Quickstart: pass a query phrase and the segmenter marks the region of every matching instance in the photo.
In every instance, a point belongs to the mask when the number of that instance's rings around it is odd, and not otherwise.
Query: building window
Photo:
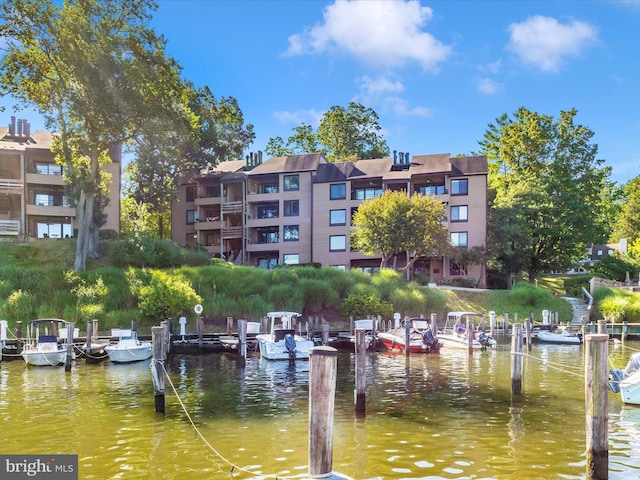
[[[61,165],[48,163],[35,163],[36,173],[43,175],[63,175],[63,168]]]
[[[450,222],[463,222],[468,221],[468,206],[465,205],[461,206],[451,206],[450,211]]]
[[[271,244],[279,242],[279,234],[276,228],[269,228],[261,229],[257,229],[256,236],[256,244]]]
[[[298,241],[299,239],[299,226],[297,225],[286,225],[283,227],[283,231],[284,241]]]
[[[338,210],[330,210],[330,226],[346,225],[346,210],[344,209],[340,209]]]
[[[284,191],[298,191],[299,189],[299,175],[285,175],[283,179],[284,181]]]
[[[283,257],[283,263],[286,265],[298,265],[299,263],[299,254],[284,254]]]
[[[346,249],[346,236],[344,235],[332,235],[334,236],[330,236],[330,251],[345,251]]]
[[[459,179],[457,180],[451,180],[451,195],[468,195],[468,179]]]
[[[186,246],[191,247],[195,247],[197,244],[197,235],[194,233],[187,233],[186,235],[185,242]]]
[[[339,265],[330,265],[331,267],[342,271],[346,271],[346,265],[342,264],[337,264]]]
[[[186,224],[188,225],[192,225],[199,221],[198,212],[197,210],[187,210],[186,213]]]
[[[458,263],[451,259],[450,263],[450,267],[449,271],[450,275],[455,276],[459,276],[464,274],[464,273]]]
[[[259,219],[272,218],[278,218],[278,207],[268,206],[257,207],[257,216]]]
[[[276,258],[259,258],[257,264],[258,267],[264,269],[270,269],[275,268],[278,264],[278,259]]]
[[[197,187],[195,186],[187,186],[185,190],[186,200],[188,202],[193,202],[197,197]]]
[[[467,236],[467,232],[452,232],[451,234],[450,232],[450,237],[452,246],[457,247],[468,247],[467,243],[468,239]]]
[[[419,186],[416,191],[424,196],[428,196],[441,195],[446,193],[445,188],[445,183],[439,183],[435,184]]]
[[[330,199],[333,200],[346,199],[346,183],[341,183],[339,184],[331,184],[330,187]]]
[[[284,207],[284,216],[299,216],[299,200],[286,200],[283,205]]]
[[[353,195],[353,200],[366,200],[371,199],[378,198],[382,196],[383,190],[381,187],[371,187],[369,188],[358,188],[354,190]]]

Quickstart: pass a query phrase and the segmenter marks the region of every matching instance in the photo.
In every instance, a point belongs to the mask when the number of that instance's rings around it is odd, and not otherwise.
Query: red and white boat
[[[411,320],[409,330],[409,353],[438,353],[441,345],[433,335],[427,320]],[[383,331],[378,331],[376,334],[377,341],[383,344],[386,349],[394,351],[406,351],[407,327],[398,327]]]

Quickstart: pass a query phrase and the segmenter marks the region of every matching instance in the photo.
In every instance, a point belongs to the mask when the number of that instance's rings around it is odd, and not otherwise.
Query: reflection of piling
[[[334,401],[337,375],[337,351],[334,347],[322,347],[310,348],[309,383],[309,431],[308,474],[313,478],[318,478],[331,474],[332,470]]]
[[[355,385],[355,408],[357,412],[365,412],[366,406],[366,344],[365,329],[355,329],[355,370],[356,374]]]
[[[163,344],[163,327],[159,326],[152,326],[152,342],[153,354],[151,366],[152,372],[152,377],[154,386],[155,412],[165,413],[165,387],[163,363],[165,359]]]
[[[67,323],[67,329],[66,350],[65,371],[69,372],[71,371],[71,367],[73,355],[73,351],[74,347],[73,342],[74,329],[75,323]]]
[[[238,319],[238,342],[239,366],[244,366],[246,361],[247,353],[247,319]]]
[[[512,394],[520,394],[522,387],[523,354],[523,345],[522,324],[514,324],[512,334],[512,345],[511,350],[512,360],[511,367],[512,389]]]
[[[598,334],[591,334],[586,336],[585,385],[586,434],[587,479],[608,480],[608,342],[608,335]]]

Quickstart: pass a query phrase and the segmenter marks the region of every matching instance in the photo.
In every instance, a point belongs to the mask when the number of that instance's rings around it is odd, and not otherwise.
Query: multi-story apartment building
[[[6,127],[0,127],[0,238],[72,238],[76,229],[76,210],[70,207],[65,196],[65,186],[63,176],[63,166],[56,164],[51,146],[54,137],[52,133],[44,131],[31,132],[29,123],[25,120],[11,117],[11,123]],[[119,150],[113,150],[112,155],[113,163],[104,167],[112,176],[109,204],[106,209],[107,222],[102,228],[120,231],[120,187],[121,167]]]
[[[444,203],[447,216],[444,221],[450,233],[451,243],[461,248],[486,245],[487,227],[487,158],[482,156],[452,157],[448,154],[426,155],[410,157],[408,153],[394,151],[394,157],[353,162],[329,163],[321,153],[272,158],[262,163],[260,155],[249,155],[246,163],[241,161],[227,162],[203,170],[198,178],[184,179],[179,199],[172,207],[172,223],[173,239],[179,243],[201,245],[212,254],[237,263],[267,268],[280,264],[300,264],[312,262],[344,269],[355,268],[372,271],[380,267],[381,257],[366,256],[350,248],[351,217],[362,201],[378,197],[387,189],[404,191],[408,194],[432,195]],[[471,266],[465,276],[452,258],[420,258],[414,265],[414,273],[420,273],[434,280],[470,277],[484,284],[484,270],[479,266]],[[406,264],[406,255],[394,260],[398,268]]]

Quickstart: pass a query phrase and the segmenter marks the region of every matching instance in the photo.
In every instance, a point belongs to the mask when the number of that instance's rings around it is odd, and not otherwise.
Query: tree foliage
[[[532,282],[540,272],[567,268],[583,256],[585,245],[605,241],[610,234],[611,202],[614,186],[609,180],[610,167],[603,167],[604,161],[597,158],[598,146],[590,142],[594,134],[588,127],[574,123],[577,110],[561,111],[558,119],[532,112],[521,106],[511,118],[505,113],[489,126],[480,145],[490,161],[490,196],[491,200],[489,243],[492,255],[506,274],[514,278],[525,271]]]
[[[625,237],[630,243],[634,243],[640,239],[640,175],[628,181],[623,187],[622,192],[623,200],[621,210],[616,223],[614,233],[614,239],[619,240]]]
[[[108,152],[134,138],[150,119],[164,119],[164,123],[191,123],[193,119],[189,114],[179,78],[179,65],[164,53],[165,40],[148,27],[152,12],[158,7],[153,0],[69,0],[62,4],[48,0],[6,0],[0,7],[0,27],[6,47],[0,66],[0,89],[16,98],[20,105],[33,105],[45,118],[49,129],[57,131],[60,143],[58,159],[70,170],[74,184],[78,230],[74,270],[85,270],[87,256],[98,256],[98,230],[101,220],[96,217],[101,163]]]
[[[452,252],[447,231],[441,221],[445,214],[443,204],[431,197],[417,194],[409,197],[406,192],[386,190],[380,197],[364,201],[358,208],[354,216],[351,237],[351,245],[365,255],[382,255],[381,268],[385,267],[391,256],[405,252],[414,255],[405,268],[408,269],[420,256],[442,255]]]
[[[389,156],[389,148],[382,136],[377,113],[372,109],[355,102],[350,102],[347,108],[340,106],[333,106],[324,114],[317,131],[314,131],[312,126],[304,123],[294,128],[294,134],[290,136],[286,142],[280,137],[270,138],[265,150],[268,155],[275,156],[321,152],[332,162],[364,159],[379,158]]]

